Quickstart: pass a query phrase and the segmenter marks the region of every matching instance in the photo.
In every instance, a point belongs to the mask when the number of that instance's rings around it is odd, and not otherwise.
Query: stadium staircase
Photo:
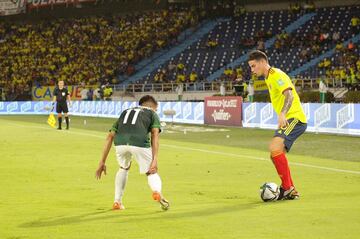
[[[234,61],[230,63],[216,71],[207,78],[208,81],[212,81],[220,77],[226,68],[230,67],[234,67],[241,64],[242,63],[247,60],[247,55],[245,54],[240,57]],[[314,16],[317,14],[315,13],[309,13],[302,16],[284,29],[285,32],[290,33],[294,31],[298,28],[305,24],[307,22]],[[277,37],[273,37],[271,38],[265,42],[265,48],[267,49],[273,46],[275,42],[276,38]],[[255,49],[250,49],[253,50]]]
[[[294,77],[307,70],[315,66],[321,61],[326,58],[330,58],[334,53],[335,55],[335,48],[332,49],[319,56],[318,57],[313,59],[307,63],[298,68],[288,74],[293,77]],[[354,43],[356,43],[360,41],[360,34],[358,34],[344,42],[343,44],[346,49],[347,44],[351,41]]]
[[[220,19],[208,21],[204,24],[200,26],[200,27],[197,31],[193,33],[191,29],[184,31],[179,37],[179,39],[184,41],[182,43],[174,47],[169,50],[163,50],[156,53],[149,58],[143,60],[136,65],[135,68],[140,70],[121,83],[127,85],[128,84],[133,83],[138,80],[143,78],[148,74],[152,72],[167,61],[168,61],[173,57],[180,53],[197,41],[207,34],[220,22],[229,20],[226,18],[220,18]],[[190,38],[186,38],[189,34]]]

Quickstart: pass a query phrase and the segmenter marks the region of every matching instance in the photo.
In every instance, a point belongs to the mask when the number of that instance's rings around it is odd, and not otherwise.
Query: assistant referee
[[[70,106],[71,104],[71,99],[68,91],[64,86],[64,81],[59,81],[58,83],[58,87],[55,88],[53,94],[53,105],[56,101],[56,110],[58,118],[58,128],[56,129],[60,130],[63,128],[61,127],[62,121],[62,112],[64,113],[66,122],[66,128],[68,131],[69,127],[69,123],[68,110],[67,102],[68,100]]]

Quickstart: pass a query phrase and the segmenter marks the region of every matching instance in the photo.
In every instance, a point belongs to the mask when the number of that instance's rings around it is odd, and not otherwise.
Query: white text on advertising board
[[[237,99],[228,100],[224,100],[225,99],[221,100],[208,100],[207,102],[207,106],[210,107],[214,107],[231,108],[236,108],[237,106]]]
[[[214,110],[212,114],[212,116],[215,122],[218,120],[227,121],[231,118],[231,114],[228,112],[224,112],[223,108],[218,111]]]

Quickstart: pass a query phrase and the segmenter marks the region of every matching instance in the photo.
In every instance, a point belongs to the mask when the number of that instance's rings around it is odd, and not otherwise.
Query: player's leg
[[[131,164],[131,154],[128,150],[128,146],[116,146],[116,154],[118,162],[120,167],[115,177],[115,192],[113,208],[115,210],[122,210],[126,208],[123,205],[122,199],[124,194],[125,188],[127,182],[128,176],[128,172],[130,168]]]
[[[153,173],[155,174],[149,174],[147,175],[148,181],[148,183],[152,191],[152,196],[155,201],[159,202],[162,209],[164,210],[168,210],[170,205],[169,201],[163,196],[162,191],[162,184],[161,179],[158,173]]]
[[[58,128],[56,129],[60,130],[62,129],[61,125],[62,121],[62,109],[60,104],[58,102],[56,105],[56,109],[58,120]]]
[[[307,125],[303,123],[296,119],[289,119],[289,126],[285,129],[277,130],[270,146],[270,150],[272,159],[280,177],[282,181],[282,184],[280,192],[279,200],[284,199],[294,199],[299,198],[299,193],[295,189],[288,164],[288,161],[285,154],[285,151],[289,152],[293,144],[297,138],[305,132]],[[283,148],[282,152],[278,151],[281,147]]]
[[[288,161],[285,154],[284,138],[276,136],[274,137],[273,137],[270,143],[269,148],[271,156],[271,158],[274,164],[280,178],[282,182],[282,188],[286,190],[290,189],[293,185],[289,166],[288,165]]]
[[[113,208],[115,210],[121,209],[120,210],[126,209],[125,208],[123,205],[122,199],[124,194],[125,188],[127,182],[128,176],[128,171],[130,167],[128,168],[122,168],[121,165],[115,177],[115,192]]]
[[[291,174],[286,155],[285,156],[284,138],[278,137],[274,137],[271,142],[270,145],[271,158],[279,176],[282,182],[280,188],[280,192],[279,196],[277,200],[290,199],[290,200],[299,198],[299,194],[295,189],[292,179]]]
[[[167,210],[169,208],[169,204],[168,200],[165,199],[162,193],[162,182],[160,177],[158,173],[151,174],[147,174],[148,170],[149,171],[152,160],[152,153],[151,148],[144,148],[132,146],[132,152],[134,156],[135,154],[135,160],[138,162],[141,174],[145,174],[147,175],[148,183],[149,186],[152,191],[152,195],[153,199],[159,202],[163,210]]]
[[[69,122],[68,111],[68,107],[66,103],[64,103],[63,108],[64,115],[65,115],[66,127],[67,131],[69,128]]]

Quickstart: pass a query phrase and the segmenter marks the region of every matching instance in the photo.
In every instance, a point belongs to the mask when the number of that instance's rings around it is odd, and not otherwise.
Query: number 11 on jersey
[[[134,113],[131,123],[133,125],[135,124],[139,114],[141,110],[142,109],[128,109],[125,115],[123,122],[123,124],[126,124],[130,115],[131,111],[135,111],[135,115]]]

